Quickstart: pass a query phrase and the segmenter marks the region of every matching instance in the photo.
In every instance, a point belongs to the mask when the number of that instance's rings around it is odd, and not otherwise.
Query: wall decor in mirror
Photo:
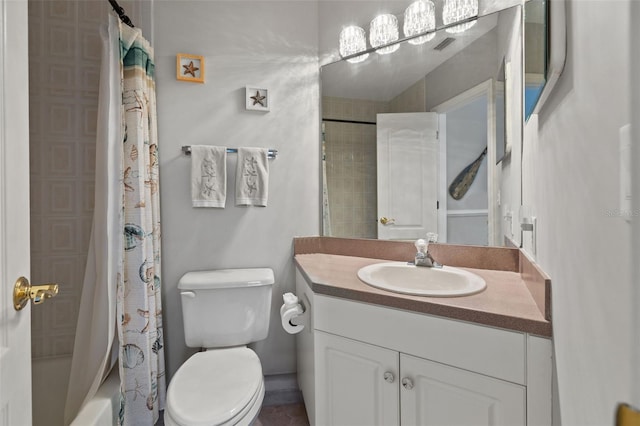
[[[426,42],[419,44],[402,41],[394,53],[385,55],[371,54],[360,62],[338,61],[321,67],[322,105],[323,235],[336,237],[411,240],[425,237],[427,232],[438,232],[440,242],[482,245],[502,245],[506,239],[517,239],[510,226],[505,225],[506,212],[518,209],[520,202],[519,164],[517,170],[509,170],[515,160],[505,155],[504,140],[517,147],[521,143],[522,118],[522,20],[521,5],[478,17],[475,24],[464,32],[450,33],[441,28]],[[503,193],[508,203],[499,201]],[[448,190],[453,186],[455,198]],[[515,179],[512,184],[504,180]]]

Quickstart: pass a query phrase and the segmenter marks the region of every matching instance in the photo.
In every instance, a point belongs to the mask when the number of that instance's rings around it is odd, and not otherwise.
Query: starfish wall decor
[[[183,81],[200,83],[204,83],[204,73],[205,69],[204,58],[203,56],[187,54],[178,54],[176,61],[176,79]]]
[[[269,111],[270,105],[269,93],[268,89],[260,88],[253,86],[247,86],[245,91],[246,95],[246,109],[249,110],[265,111]]]
[[[256,90],[256,94],[253,96],[251,96],[251,99],[253,99],[253,105],[257,105],[258,104],[264,107],[265,106],[265,102],[266,96],[263,96],[261,95],[259,90]]]
[[[183,75],[191,74],[195,79],[196,76],[196,71],[199,71],[199,68],[194,66],[194,65],[193,61],[190,61],[188,65],[182,65],[184,69]]]

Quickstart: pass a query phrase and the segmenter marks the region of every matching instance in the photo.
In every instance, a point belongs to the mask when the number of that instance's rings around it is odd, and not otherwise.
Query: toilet
[[[264,381],[261,364],[257,354],[244,345],[267,338],[270,317],[272,286],[274,282],[273,270],[265,268],[253,268],[187,272],[178,283],[182,305],[186,346],[205,349],[190,357],[177,371],[171,380],[167,392],[164,420],[166,426],[186,426],[251,425],[259,413],[264,396]]]

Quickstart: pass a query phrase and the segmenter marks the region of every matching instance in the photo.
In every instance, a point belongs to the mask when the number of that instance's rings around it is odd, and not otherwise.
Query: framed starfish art
[[[205,83],[205,64],[204,57],[199,55],[183,54],[181,53],[176,56],[176,76],[178,80],[199,83]]]
[[[246,98],[246,110],[269,111],[270,105],[269,93],[268,89],[260,88],[253,86],[246,86],[246,90],[245,94]]]

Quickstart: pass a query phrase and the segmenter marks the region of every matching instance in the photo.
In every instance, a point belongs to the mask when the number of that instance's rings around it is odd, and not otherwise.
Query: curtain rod
[[[341,123],[356,124],[375,125],[378,123],[374,122],[364,121],[353,120],[333,119],[323,118],[322,121],[325,122],[334,122]]]
[[[123,8],[118,4],[116,0],[108,0],[114,10],[118,15],[121,21],[127,25],[133,28],[134,28],[134,26],[132,22],[128,16],[126,14],[124,8]]]

